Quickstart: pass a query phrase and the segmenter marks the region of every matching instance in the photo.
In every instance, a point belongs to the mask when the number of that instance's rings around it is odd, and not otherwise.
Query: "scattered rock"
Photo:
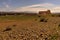
[[[43,34],[40,34],[40,37],[43,37]]]
[[[45,38],[45,40],[48,40],[48,38]]]
[[[8,27],[8,29],[7,27],[4,31],[3,29],[3,32],[9,31],[13,30],[12,29]]]

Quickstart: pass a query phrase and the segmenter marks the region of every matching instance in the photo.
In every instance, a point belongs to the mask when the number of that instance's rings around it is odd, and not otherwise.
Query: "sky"
[[[40,11],[51,10],[51,12],[60,12],[60,0],[0,0],[0,11],[9,11],[7,12],[12,11],[18,12],[27,11],[36,12]]]

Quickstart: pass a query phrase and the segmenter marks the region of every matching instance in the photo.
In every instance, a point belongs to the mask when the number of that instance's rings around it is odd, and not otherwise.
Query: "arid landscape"
[[[60,14],[48,14],[44,15],[40,14],[42,15],[12,15],[0,16],[0,40],[60,40]]]
[[[0,0],[0,40],[60,40],[60,0]]]

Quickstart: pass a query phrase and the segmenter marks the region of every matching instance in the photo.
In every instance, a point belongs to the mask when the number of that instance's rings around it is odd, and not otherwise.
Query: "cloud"
[[[7,8],[9,8],[9,5],[5,2],[3,2],[3,5]]]
[[[30,11],[35,12],[42,11],[50,9],[49,7],[53,7],[54,5],[50,3],[42,3],[44,4],[39,4],[31,5],[23,7],[20,7],[13,10],[18,12],[22,11]]]
[[[55,13],[56,12],[60,12],[60,6],[56,6],[51,9],[50,10]]]
[[[44,4],[39,4],[31,5],[23,7],[16,8],[14,11],[20,12],[21,11],[30,11],[35,12],[48,10],[48,9],[51,10],[52,13],[56,12],[60,12],[60,5],[57,5],[49,3],[42,3]]]
[[[10,11],[11,7],[10,5],[5,2],[1,3],[3,4],[3,7],[0,7],[0,11]]]
[[[53,6],[55,4],[47,3],[42,3],[44,4],[39,4],[31,5],[23,7],[20,8],[28,8],[35,7],[42,6],[46,7]]]
[[[5,5],[6,8],[10,8],[8,4]]]
[[[30,5],[22,7],[19,7],[14,9],[13,10],[11,6],[4,2],[3,5],[4,3],[5,8],[1,9],[4,11],[13,11],[17,12],[28,11],[34,12],[43,11],[50,9],[52,13],[53,12],[60,12],[60,5],[56,5],[51,3],[46,3],[38,4]]]

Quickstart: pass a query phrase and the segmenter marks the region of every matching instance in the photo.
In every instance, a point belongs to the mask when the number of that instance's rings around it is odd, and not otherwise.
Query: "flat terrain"
[[[11,16],[13,15],[7,16],[9,15],[5,16],[0,16],[0,40],[60,40],[60,15],[54,15],[51,14],[47,15],[17,15]]]

